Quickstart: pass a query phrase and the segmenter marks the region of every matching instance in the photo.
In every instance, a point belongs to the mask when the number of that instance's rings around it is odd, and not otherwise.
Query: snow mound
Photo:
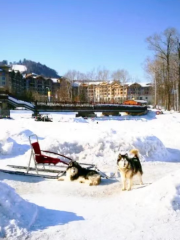
[[[24,238],[28,236],[28,230],[31,226],[35,220],[37,215],[37,209],[36,205],[28,202],[23,199],[16,193],[14,189],[7,185],[6,183],[0,182],[0,187],[1,191],[0,198],[0,237],[8,239],[8,240],[13,239],[26,239]]]
[[[27,129],[26,129],[24,130],[23,130],[18,133],[17,132],[17,137],[20,137],[21,140],[25,140],[25,141],[29,140],[29,136],[34,134],[33,133],[33,132]]]
[[[158,214],[162,215],[166,215],[169,211],[175,210],[170,214],[173,214],[180,213],[180,180],[179,176],[180,174],[180,170],[177,171],[172,173],[163,178],[149,186],[149,187],[145,189],[143,199],[144,204],[147,205],[152,205],[156,208],[158,209]]]
[[[100,135],[96,135],[90,140],[87,135],[86,139],[82,138],[78,138],[78,136],[75,138],[72,137],[70,141],[67,141],[67,139],[63,138],[54,139],[53,137],[44,140],[40,142],[42,149],[46,149],[54,152],[63,154],[75,160],[83,162],[92,163],[100,165],[115,165],[118,153],[122,153],[129,152],[130,150],[135,148],[139,150],[140,157],[141,161],[169,161],[170,154],[167,150],[162,142],[156,136],[143,134],[131,135],[133,134],[119,135],[113,131],[108,133],[106,132]]]
[[[11,153],[12,151],[13,146],[13,142],[8,142],[9,135],[8,132],[5,132],[1,134],[0,137],[0,155],[7,155]]]

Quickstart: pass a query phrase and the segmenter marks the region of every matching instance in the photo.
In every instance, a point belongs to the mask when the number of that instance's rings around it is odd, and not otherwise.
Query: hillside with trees
[[[59,76],[56,70],[53,69],[48,67],[45,65],[38,62],[35,62],[30,60],[24,59],[25,60],[21,60],[17,62],[13,61],[15,62],[9,62],[9,64],[7,60],[0,61],[0,66],[1,64],[4,65],[9,65],[7,64],[11,65],[15,64],[24,65],[27,67],[27,72],[25,73],[32,73],[32,72],[45,77],[58,78],[59,78]]]

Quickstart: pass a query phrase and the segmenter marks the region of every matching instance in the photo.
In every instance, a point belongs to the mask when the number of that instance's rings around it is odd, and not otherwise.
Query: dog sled
[[[28,176],[34,176],[52,179],[57,179],[62,176],[66,174],[66,171],[70,163],[75,162],[73,159],[62,154],[57,153],[52,151],[42,150],[39,143],[38,136],[34,134],[29,136],[29,142],[31,147],[31,151],[29,161],[27,166],[10,165],[6,165],[9,167],[14,169],[16,169],[12,171],[10,170],[1,170],[6,173],[23,175]],[[97,171],[103,177],[108,178],[105,173],[101,172],[97,167],[97,166],[93,164],[83,163],[79,163],[81,167],[88,169],[91,169]]]

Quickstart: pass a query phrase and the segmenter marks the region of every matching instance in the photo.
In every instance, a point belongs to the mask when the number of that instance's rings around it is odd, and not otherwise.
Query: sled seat
[[[45,168],[46,165],[56,165],[60,162],[62,166],[64,163],[67,167],[72,160],[72,159],[68,157],[61,154],[56,153],[51,151],[41,150],[40,147],[37,135],[34,134],[29,136],[29,140],[31,148],[31,153],[27,169],[27,174],[29,171],[31,162],[33,159],[36,171],[37,175],[38,174],[38,170],[37,165],[41,165],[40,164]],[[55,157],[50,156],[46,155],[48,154],[55,155]],[[45,153],[47,154],[43,154],[44,153]]]
[[[34,142],[36,143],[32,143],[32,146],[34,151],[35,157],[35,161],[36,159],[37,164],[52,164],[56,165],[57,163],[62,162],[59,158],[55,158],[48,156],[45,155],[41,153],[41,151],[44,152],[51,153],[53,152],[40,150],[40,147],[38,142]],[[57,154],[55,153],[53,153],[53,154]],[[67,164],[66,162],[65,164]]]

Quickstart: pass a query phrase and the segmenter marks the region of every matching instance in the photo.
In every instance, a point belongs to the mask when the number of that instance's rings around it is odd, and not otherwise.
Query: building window
[[[7,83],[5,81],[0,80],[0,86],[3,86]]]

